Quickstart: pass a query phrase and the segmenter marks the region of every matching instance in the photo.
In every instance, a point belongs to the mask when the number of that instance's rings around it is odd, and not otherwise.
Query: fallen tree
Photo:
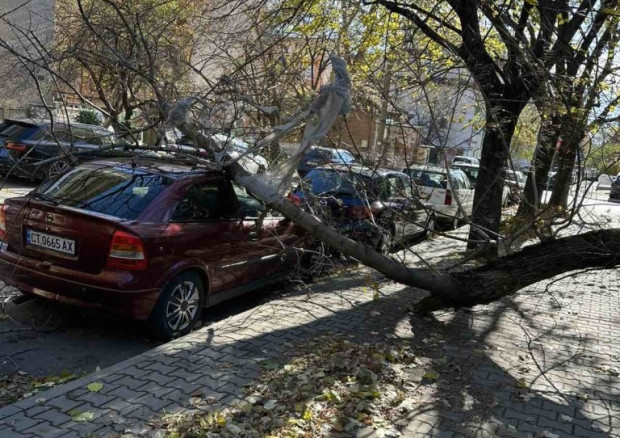
[[[289,218],[302,227],[316,239],[374,269],[396,282],[429,291],[431,295],[418,303],[416,310],[422,313],[450,307],[468,307],[493,301],[516,292],[524,287],[565,272],[592,267],[609,268],[620,264],[620,230],[597,230],[578,235],[555,239],[530,246],[509,256],[499,258],[487,265],[454,273],[438,272],[426,269],[410,268],[393,258],[383,255],[367,245],[351,240],[291,202],[284,196],[288,191],[299,158],[303,150],[327,132],[339,113],[347,109],[350,83],[344,61],[334,56],[332,61],[336,78],[332,85],[324,88],[307,113],[305,135],[297,153],[286,162],[263,174],[253,174],[237,161],[225,165],[236,181],[269,207]],[[200,146],[213,150],[213,146],[209,139],[187,120],[189,106],[184,104],[173,114],[171,123],[175,123],[188,135],[193,137]],[[262,141],[259,147],[286,134],[286,129],[281,129]],[[302,123],[303,117],[298,117],[287,127]]]

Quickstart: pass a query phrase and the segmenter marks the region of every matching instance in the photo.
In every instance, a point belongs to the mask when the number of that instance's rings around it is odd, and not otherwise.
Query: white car
[[[451,228],[457,228],[459,221],[463,216],[463,212],[459,208],[459,203],[467,216],[471,215],[473,204],[474,188],[467,176],[461,169],[450,169],[450,178],[448,178],[448,171],[444,168],[429,166],[410,166],[402,171],[407,174],[413,179],[415,183],[428,197],[427,202],[433,210],[437,212],[437,221]]]
[[[462,163],[463,164],[475,165],[479,166],[480,163],[478,158],[474,157],[460,156],[455,156],[452,160],[452,164]]]
[[[232,158],[236,158],[240,155],[247,153],[251,146],[247,143],[239,139],[222,134],[216,134],[211,137],[222,146],[224,147],[226,151],[230,154]],[[259,172],[266,170],[268,167],[268,161],[261,155],[250,152],[246,156],[249,160],[254,162],[258,167]]]

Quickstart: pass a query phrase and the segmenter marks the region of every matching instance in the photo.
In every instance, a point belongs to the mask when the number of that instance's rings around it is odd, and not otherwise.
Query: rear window
[[[38,129],[38,127],[34,125],[21,123],[9,122],[5,122],[0,124],[0,137],[18,139],[16,138],[23,139],[28,138],[34,134]]]
[[[372,179],[348,172],[342,172],[326,169],[315,169],[310,171],[304,180],[306,187],[309,187],[312,193],[316,195],[328,194],[335,195],[339,194],[348,195],[354,195],[370,191],[375,193],[381,188],[373,186]]]
[[[309,159],[324,159],[331,160],[332,156],[332,152],[329,150],[311,149],[307,151],[303,154]]]
[[[445,174],[438,172],[429,171],[418,169],[407,169],[407,172],[417,185],[429,187],[440,188],[446,188],[446,178]]]
[[[129,169],[108,167],[102,168],[93,168],[79,167],[43,185],[39,191],[65,205],[130,220],[137,218],[142,211],[173,181],[167,177]]]
[[[333,153],[333,157],[334,161],[341,161],[346,164],[355,162],[355,157],[349,152],[345,150],[340,149],[338,150],[334,150]]]

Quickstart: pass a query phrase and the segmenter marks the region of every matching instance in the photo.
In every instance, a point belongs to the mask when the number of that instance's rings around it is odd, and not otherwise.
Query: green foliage
[[[102,121],[99,113],[92,110],[86,109],[81,109],[74,118],[74,122],[95,125],[101,125]]]
[[[522,159],[526,159],[531,160],[538,140],[538,133],[541,123],[540,116],[535,106],[530,102],[524,109],[519,118],[518,123],[513,136],[511,144],[510,155],[513,160]]]

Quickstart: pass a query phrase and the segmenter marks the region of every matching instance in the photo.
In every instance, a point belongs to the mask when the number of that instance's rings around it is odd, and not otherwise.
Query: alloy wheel
[[[190,326],[194,320],[198,311],[200,302],[200,294],[196,284],[192,281],[183,281],[177,285],[170,295],[165,312],[167,324],[174,331],[180,331],[184,330]]]

